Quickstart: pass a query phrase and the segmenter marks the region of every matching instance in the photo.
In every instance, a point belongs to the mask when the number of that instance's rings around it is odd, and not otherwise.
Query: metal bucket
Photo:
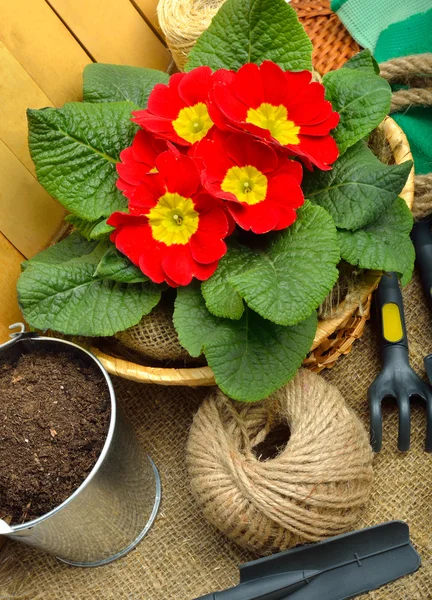
[[[156,516],[161,498],[161,486],[158,472],[152,460],[143,453],[133,432],[116,404],[115,394],[110,377],[96,357],[83,348],[71,342],[24,332],[23,324],[15,324],[10,329],[21,326],[21,333],[11,334],[12,340],[0,346],[0,363],[14,359],[20,355],[34,351],[55,352],[68,352],[89,365],[96,366],[104,376],[109,390],[111,402],[111,413],[109,429],[103,449],[94,467],[84,481],[68,499],[45,515],[24,524],[9,527],[0,519],[1,529],[7,537],[49,552],[64,562],[78,566],[97,566],[109,563],[124,555],[136,546],[150,528]]]

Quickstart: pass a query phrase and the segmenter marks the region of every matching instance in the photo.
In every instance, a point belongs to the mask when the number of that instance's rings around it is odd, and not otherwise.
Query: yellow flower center
[[[293,121],[288,120],[288,113],[286,107],[282,105],[276,106],[269,103],[263,103],[256,109],[250,108],[247,113],[246,122],[251,123],[261,128],[269,130],[274,138],[282,145],[296,145],[300,143],[298,136],[300,129]]]
[[[204,103],[200,102],[191,107],[186,107],[180,110],[177,119],[173,121],[173,127],[178,136],[193,144],[199,141],[205,137],[207,133],[213,125],[206,106]]]
[[[147,215],[154,239],[164,243],[169,246],[173,244],[187,244],[190,238],[198,230],[199,215],[194,209],[193,201],[176,193],[167,192],[159,198],[157,205],[151,209]]]
[[[241,167],[235,166],[228,170],[222,182],[221,187],[223,191],[233,193],[239,202],[243,202],[252,205],[259,203],[266,198],[267,190],[267,177],[261,172],[253,166],[245,166]]]

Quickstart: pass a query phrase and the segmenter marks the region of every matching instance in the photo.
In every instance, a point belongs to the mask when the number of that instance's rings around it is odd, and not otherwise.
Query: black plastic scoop
[[[370,412],[370,432],[372,449],[376,452],[380,451],[382,444],[382,401],[387,398],[392,398],[396,400],[399,411],[398,449],[402,451],[408,451],[410,446],[410,399],[419,398],[425,401],[427,409],[426,451],[432,452],[432,391],[429,385],[420,378],[412,369],[410,365],[402,296],[396,273],[384,273],[375,295],[380,333],[383,368],[369,389],[368,393]]]
[[[240,585],[224,591],[211,593],[195,600],[311,600],[346,600],[380,587],[394,580],[414,572],[420,567],[421,559],[410,542],[408,525],[400,521],[394,521],[332,538],[322,542],[293,549],[248,563],[240,567]]]

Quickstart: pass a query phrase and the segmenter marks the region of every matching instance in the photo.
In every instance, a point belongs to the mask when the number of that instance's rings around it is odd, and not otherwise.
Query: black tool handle
[[[214,593],[213,593],[202,596],[194,600],[216,600],[217,597],[216,596]]]
[[[430,306],[432,309],[432,234],[429,221],[420,221],[416,223],[415,222],[411,235],[412,240],[414,244],[416,253],[416,263],[419,270],[423,288]]]
[[[400,289],[398,277],[396,273],[392,272],[390,273],[384,273],[382,277],[376,293],[376,304],[381,335],[382,357],[384,365],[390,361],[400,360],[398,359],[406,360],[408,357],[408,341],[407,337],[402,295]]]

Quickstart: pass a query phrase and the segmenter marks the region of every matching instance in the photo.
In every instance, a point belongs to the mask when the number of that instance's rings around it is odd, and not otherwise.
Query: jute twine
[[[184,67],[189,53],[198,38],[209,26],[213,17],[217,12],[225,0],[159,0],[157,11],[159,23],[164,34],[176,65],[182,71]]]
[[[317,541],[352,529],[371,493],[373,480],[372,455],[365,429],[355,414],[346,405],[339,391],[320,377],[306,370],[300,370],[295,379],[264,402],[248,405],[235,404],[218,391],[214,391],[201,406],[193,421],[187,448],[187,462],[193,494],[210,522],[241,546],[263,553],[286,549],[300,543]],[[284,440],[275,457],[264,460],[261,454],[266,452],[266,441],[281,424],[289,426],[290,434],[288,443]]]
[[[400,112],[414,106],[432,106],[432,52],[423,54],[414,55],[393,59],[380,64],[381,75],[390,82],[408,84],[412,86],[408,89],[394,92],[392,97],[391,112]],[[413,215],[416,220],[426,217],[432,210],[432,173],[422,175],[416,175],[415,180],[415,203],[413,209]]]

